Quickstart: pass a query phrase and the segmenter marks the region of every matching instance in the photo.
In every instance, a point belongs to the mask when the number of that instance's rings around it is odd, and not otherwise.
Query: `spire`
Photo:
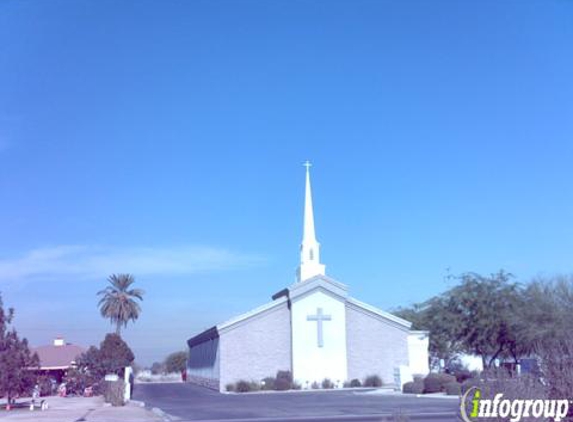
[[[311,186],[310,179],[310,170],[311,164],[308,160],[303,164],[306,168],[306,177],[305,198],[304,221],[303,239],[303,243],[308,242],[316,242],[316,237],[315,233],[314,220],[312,198]]]
[[[301,257],[300,265],[297,271],[297,281],[300,282],[308,279],[316,275],[325,275],[325,266],[320,263],[320,245],[316,238],[314,222],[314,218],[310,177],[310,170],[311,164],[307,161],[304,165],[306,168],[306,181],[305,196],[304,219],[303,238],[300,251]]]

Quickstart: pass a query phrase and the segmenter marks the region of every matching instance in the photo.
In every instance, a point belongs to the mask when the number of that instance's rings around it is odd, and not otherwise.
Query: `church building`
[[[321,383],[326,377],[339,386],[353,379],[364,380],[367,376],[378,375],[385,384],[399,388],[415,374],[427,374],[429,370],[428,356],[429,332],[411,330],[411,323],[350,296],[348,286],[326,275],[325,266],[320,260],[320,244],[316,239],[309,168],[307,161],[303,238],[300,250],[300,264],[297,270],[296,282],[273,295],[271,302],[215,326],[188,340],[189,354],[186,380],[220,391],[225,391],[225,385],[241,380],[256,381],[275,376],[278,371],[291,371],[294,380],[304,388],[310,388],[314,382]]]

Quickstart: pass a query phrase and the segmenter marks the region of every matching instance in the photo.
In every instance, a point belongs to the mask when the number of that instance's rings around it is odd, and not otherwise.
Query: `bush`
[[[409,382],[404,384],[403,387],[403,393],[408,394],[422,394],[424,391],[424,385],[422,381],[412,381],[414,382]]]
[[[261,385],[261,390],[273,390],[275,389],[275,385],[276,379],[273,377],[266,377],[262,380]]]
[[[430,373],[424,380],[424,393],[435,393],[445,391],[445,385],[452,382],[456,382],[456,378],[452,375],[441,373]]]
[[[40,396],[50,396],[55,394],[56,388],[56,381],[51,378],[45,375],[43,375],[38,377],[37,382],[39,389]]]
[[[361,381],[358,379],[352,379],[350,382],[350,387],[353,388],[361,387],[362,385]]]
[[[320,386],[318,382],[314,381],[311,385],[311,389],[320,389]]]
[[[290,371],[278,371],[276,376],[276,380],[274,382],[274,389],[277,390],[281,391],[288,390],[292,388],[293,382],[292,375]]]
[[[457,396],[461,395],[461,384],[456,381],[452,381],[452,382],[447,383],[444,387],[446,394],[450,396]]]
[[[365,378],[364,385],[366,387],[380,387],[383,385],[382,380],[378,375],[371,375]]]
[[[325,378],[322,382],[321,385],[323,389],[332,389],[334,388],[334,384],[329,378]]]
[[[251,384],[250,382],[243,380],[241,380],[237,382],[235,386],[235,391],[241,393],[252,391]]]
[[[461,388],[463,395],[467,391],[473,387],[478,387],[482,384],[480,379],[478,378],[471,378],[469,379],[468,379],[462,383]]]
[[[442,384],[439,378],[437,377],[431,377],[429,376],[424,379],[424,392],[425,394],[432,393],[436,393],[442,391]]]
[[[230,392],[234,392],[235,390],[235,384],[231,383],[227,383],[229,384],[226,384],[225,389],[226,391]]]

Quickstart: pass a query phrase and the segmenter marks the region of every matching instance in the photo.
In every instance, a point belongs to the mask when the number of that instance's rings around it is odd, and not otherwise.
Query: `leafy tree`
[[[0,299],[0,396],[6,395],[9,402],[15,395],[23,393],[30,389],[33,384],[35,376],[32,369],[39,367],[39,360],[37,355],[30,352],[26,338],[20,339],[15,329],[8,326],[12,323],[14,315],[14,311],[11,307],[6,313],[4,310],[1,296]]]
[[[119,335],[110,333],[106,335],[105,340],[101,343],[99,351],[99,356],[103,369],[108,373],[115,373],[119,375],[123,373],[124,368],[131,365],[135,358],[133,353],[127,344]]]
[[[461,327],[456,315],[448,308],[445,300],[442,296],[437,296],[421,304],[416,304],[410,308],[402,308],[395,311],[394,314],[408,321],[412,322],[412,328],[416,330],[426,330],[430,332],[429,345],[430,363],[432,367],[438,367],[441,359],[448,366],[456,360],[459,355],[464,350],[464,346],[461,340]]]
[[[175,352],[169,355],[165,360],[164,364],[166,372],[169,373],[181,372],[186,370],[187,360],[187,352],[182,351],[180,352]]]
[[[481,356],[484,367],[491,367],[495,360],[516,345],[519,337],[518,330],[517,316],[521,308],[521,291],[518,284],[511,282],[512,275],[501,271],[488,277],[473,273],[465,273],[460,276],[461,284],[451,289],[443,295],[448,312],[454,315],[459,324],[457,332],[467,352]]]
[[[154,362],[151,367],[150,369],[152,374],[154,375],[158,375],[164,373],[165,371],[165,365],[159,362]]]
[[[107,374],[114,373],[121,376],[125,367],[130,366],[134,361],[134,355],[130,348],[120,336],[113,333],[108,333],[99,348],[92,346],[78,358],[76,363],[78,371],[86,375],[92,383],[99,382]]]
[[[112,274],[108,279],[110,285],[97,293],[101,298],[98,304],[102,316],[110,319],[111,323],[116,325],[116,334],[120,334],[121,326],[126,327],[128,322],[137,320],[141,312],[141,308],[136,299],[142,301],[144,292],[143,290],[130,288],[136,279],[130,274]]]

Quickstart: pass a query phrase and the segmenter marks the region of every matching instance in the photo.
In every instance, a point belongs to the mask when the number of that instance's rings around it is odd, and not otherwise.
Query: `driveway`
[[[162,384],[136,384],[134,399],[145,401],[147,406],[157,407],[169,414],[186,421],[250,420],[262,422],[263,420],[278,421],[370,421],[393,420],[392,416],[398,413],[406,415],[412,420],[444,422],[457,421],[457,413],[459,409],[459,401],[451,398],[435,398],[419,397],[396,394],[373,394],[363,390],[286,392],[276,393],[223,394],[187,383],[166,383]]]

